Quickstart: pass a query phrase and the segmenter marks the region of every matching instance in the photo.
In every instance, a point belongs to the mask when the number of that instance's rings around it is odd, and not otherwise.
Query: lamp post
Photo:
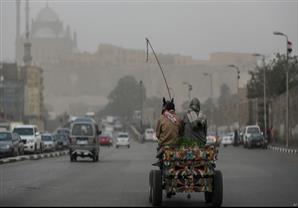
[[[189,103],[191,99],[191,95],[192,85],[191,84],[185,81],[184,81],[181,83],[188,86],[188,95]]]
[[[211,108],[211,113],[210,117],[211,115],[211,120],[210,125],[212,128],[213,120],[213,79],[212,74],[208,73],[204,73],[204,76],[208,76],[210,80],[210,93],[212,108],[211,106],[212,110]]]
[[[140,110],[140,130],[142,134],[142,125],[143,111],[143,84],[142,80],[139,82],[140,86],[140,95],[141,99],[140,97],[141,100],[140,105],[141,103]]]
[[[266,140],[267,136],[267,112],[266,97],[266,68],[264,68],[263,71],[263,90],[264,98],[263,96],[264,102],[263,100],[264,104],[264,135]],[[254,54],[253,55],[253,56],[258,57],[262,56],[263,61],[265,61],[265,57],[266,56],[256,53]]]
[[[237,81],[237,92],[238,100],[237,104],[238,110],[238,117],[237,115],[238,119],[238,130],[240,127],[240,106],[239,108],[240,104],[239,90],[239,86],[240,72],[239,67],[235,66],[237,65],[232,64],[227,66],[230,67],[236,70],[237,75],[236,79]]]
[[[288,147],[289,133],[289,91],[288,86],[289,76],[288,67],[286,67],[286,147]],[[286,60],[288,64],[288,58],[289,54],[288,49],[288,36],[282,32],[274,31],[273,33],[274,35],[278,35],[286,37]]]
[[[5,119],[5,115],[4,117],[5,112],[3,111],[5,111],[4,108],[4,83],[3,85],[4,81],[4,77],[2,73],[0,75],[0,93],[1,91],[0,99],[1,97],[0,104],[0,108],[1,106],[0,111],[0,112],[3,116],[4,120]]]

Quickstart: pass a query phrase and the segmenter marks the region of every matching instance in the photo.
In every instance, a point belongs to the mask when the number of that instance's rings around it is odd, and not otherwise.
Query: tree
[[[222,106],[226,106],[231,104],[237,102],[237,94],[236,96],[231,94],[231,92],[230,87],[226,84],[225,83],[221,85],[220,91],[220,95],[218,99],[219,109]]]
[[[123,77],[119,79],[117,86],[112,90],[108,96],[108,103],[105,107],[101,112],[100,114],[103,115],[118,115],[128,117],[130,118],[135,110],[140,110],[141,106],[141,102],[144,102],[146,98],[146,91],[144,85],[140,85],[133,76],[128,75]]]
[[[251,78],[247,85],[247,97],[252,98],[263,97],[264,70],[265,70],[266,82],[266,93],[268,97],[274,97],[283,93],[286,91],[286,69],[290,70],[289,71],[289,88],[291,88],[298,85],[298,56],[291,57],[287,60],[285,55],[277,54],[275,58],[271,62],[267,63],[263,62],[262,66],[257,66],[254,71],[250,71]]]

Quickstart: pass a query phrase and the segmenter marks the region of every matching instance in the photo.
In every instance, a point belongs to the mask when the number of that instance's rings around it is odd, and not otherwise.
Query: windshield
[[[53,139],[53,137],[48,135],[42,135],[42,140],[45,141],[52,141]]]
[[[105,136],[113,137],[113,133],[109,131],[105,131],[100,135]]]
[[[74,124],[72,130],[72,135],[79,135],[92,136],[93,134],[93,129],[91,124]]]
[[[13,132],[19,134],[21,136],[33,135],[33,128],[14,128]]]
[[[120,134],[119,133],[118,138],[128,138],[128,134]]]
[[[3,141],[10,141],[12,138],[10,133],[1,133],[0,131],[0,142]]]
[[[258,128],[254,127],[250,128],[248,128],[247,131],[247,133],[252,134],[256,134],[260,133],[260,130]]]
[[[155,133],[154,132],[153,130],[146,130],[146,133],[151,134]]]

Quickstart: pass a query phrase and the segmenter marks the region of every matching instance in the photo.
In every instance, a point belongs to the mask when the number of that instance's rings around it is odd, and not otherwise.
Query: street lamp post
[[[211,116],[211,120],[210,125],[212,128],[213,120],[213,79],[212,74],[208,73],[204,73],[204,76],[209,76],[210,80],[210,94],[212,107],[211,111],[211,115],[209,116]]]
[[[142,125],[143,111],[143,88],[142,90],[143,86],[142,88],[143,83],[142,80],[138,83],[140,83],[140,95],[141,99],[140,97],[141,101],[140,104],[141,104],[140,109],[140,130],[142,134]]]
[[[264,98],[263,96],[264,102],[263,100],[264,104],[264,134],[266,140],[267,137],[267,130],[266,132],[267,126],[267,112],[266,97],[266,68],[264,68],[263,71],[263,90]],[[253,56],[257,57],[261,56],[263,59],[264,62],[265,60],[265,56],[257,53],[253,54]]]
[[[289,78],[288,65],[286,68],[286,147],[288,147],[289,133],[289,91],[288,84]],[[287,48],[288,46],[288,36],[285,34],[281,32],[276,31],[272,33],[275,35],[280,35],[286,37],[286,60],[288,64],[288,59],[289,53]]]
[[[231,65],[227,65],[230,67],[235,69],[237,74],[237,78],[236,76],[237,82],[237,92],[238,100],[237,104],[238,110],[238,117],[237,115],[238,119],[238,128],[240,128],[240,106],[239,108],[240,104],[239,90],[239,86],[240,72],[239,67],[235,66],[237,65],[232,64]]]
[[[4,81],[4,77],[1,72],[0,77],[0,93],[1,91],[0,99],[1,97],[0,103],[1,107],[0,105],[1,109],[0,107],[0,112],[3,116],[4,120],[5,118],[4,114],[5,116],[4,103],[4,84],[3,86]]]

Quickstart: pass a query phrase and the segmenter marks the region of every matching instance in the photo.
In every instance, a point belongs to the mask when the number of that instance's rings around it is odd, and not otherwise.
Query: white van
[[[24,143],[24,152],[37,153],[41,153],[42,151],[42,146],[41,135],[36,125],[19,125],[14,127],[13,132],[19,134],[23,143]]]
[[[244,147],[247,146],[249,138],[251,135],[252,134],[261,134],[262,136],[262,133],[259,126],[257,125],[249,125],[245,127],[243,134],[243,143]]]

